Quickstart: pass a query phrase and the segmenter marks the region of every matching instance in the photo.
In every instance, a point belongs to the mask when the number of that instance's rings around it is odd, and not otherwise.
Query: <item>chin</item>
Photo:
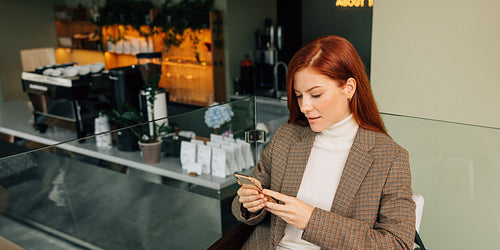
[[[313,132],[320,132],[324,130],[325,128],[322,127],[317,125],[311,125],[310,123],[310,127]]]

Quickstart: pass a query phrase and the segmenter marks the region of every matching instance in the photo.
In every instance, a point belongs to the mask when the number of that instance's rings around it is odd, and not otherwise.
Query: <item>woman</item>
[[[376,106],[362,61],[353,46],[346,40],[337,36],[325,36],[316,39],[305,46],[296,53],[290,62],[287,78],[289,121],[278,128],[272,140],[262,152],[259,163],[253,170],[253,177],[259,180],[265,189],[261,192],[244,185],[238,191],[232,206],[233,213],[239,221],[256,227],[242,249],[413,249],[415,226],[415,205],[412,199],[411,177],[407,151],[398,145],[388,136]],[[270,202],[266,196],[274,198],[278,203]]]

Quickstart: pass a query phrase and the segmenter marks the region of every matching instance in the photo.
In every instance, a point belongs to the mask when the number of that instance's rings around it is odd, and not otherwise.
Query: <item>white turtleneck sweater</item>
[[[298,191],[297,198],[313,206],[327,211],[331,210],[333,201],[347,158],[357,132],[359,126],[353,118],[352,114],[343,120],[316,134],[314,142],[301,183]],[[284,236],[277,249],[320,249],[320,247],[301,239],[303,231],[291,225],[287,225]]]

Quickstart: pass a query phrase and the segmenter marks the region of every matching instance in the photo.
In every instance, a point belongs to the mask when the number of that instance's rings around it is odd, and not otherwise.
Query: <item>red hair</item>
[[[304,126],[309,126],[308,122],[304,115],[300,110],[295,93],[293,90],[294,76],[297,71],[308,68],[313,70],[338,82],[340,87],[344,86],[349,78],[354,78],[356,81],[356,89],[349,106],[355,120],[362,128],[373,131],[382,133],[387,135],[387,132],[379,113],[377,106],[374,99],[364,65],[352,44],[344,38],[337,36],[322,36],[310,42],[303,47],[294,55],[289,64],[287,75],[287,86],[288,108],[290,113],[288,123]]]

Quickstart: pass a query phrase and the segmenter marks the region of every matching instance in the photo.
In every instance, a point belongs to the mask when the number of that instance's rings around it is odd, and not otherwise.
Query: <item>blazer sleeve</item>
[[[383,186],[379,208],[378,217],[374,225],[370,225],[362,221],[346,217],[336,213],[315,208],[308,224],[303,233],[302,238],[303,239],[319,246],[323,249],[413,249],[415,229],[415,204],[412,199],[411,176],[407,151],[403,149],[397,154],[388,172],[385,185]]]
[[[252,176],[257,179],[261,182],[263,188],[270,188],[270,178],[271,156],[275,140],[277,140],[279,136],[276,134],[268,145],[264,149],[260,156],[259,163],[253,168]],[[247,209],[243,207],[239,200],[239,195],[236,195],[233,200],[232,205],[232,212],[236,219],[241,222],[250,225],[255,225],[260,223],[267,215],[267,211],[263,210],[251,216]]]

